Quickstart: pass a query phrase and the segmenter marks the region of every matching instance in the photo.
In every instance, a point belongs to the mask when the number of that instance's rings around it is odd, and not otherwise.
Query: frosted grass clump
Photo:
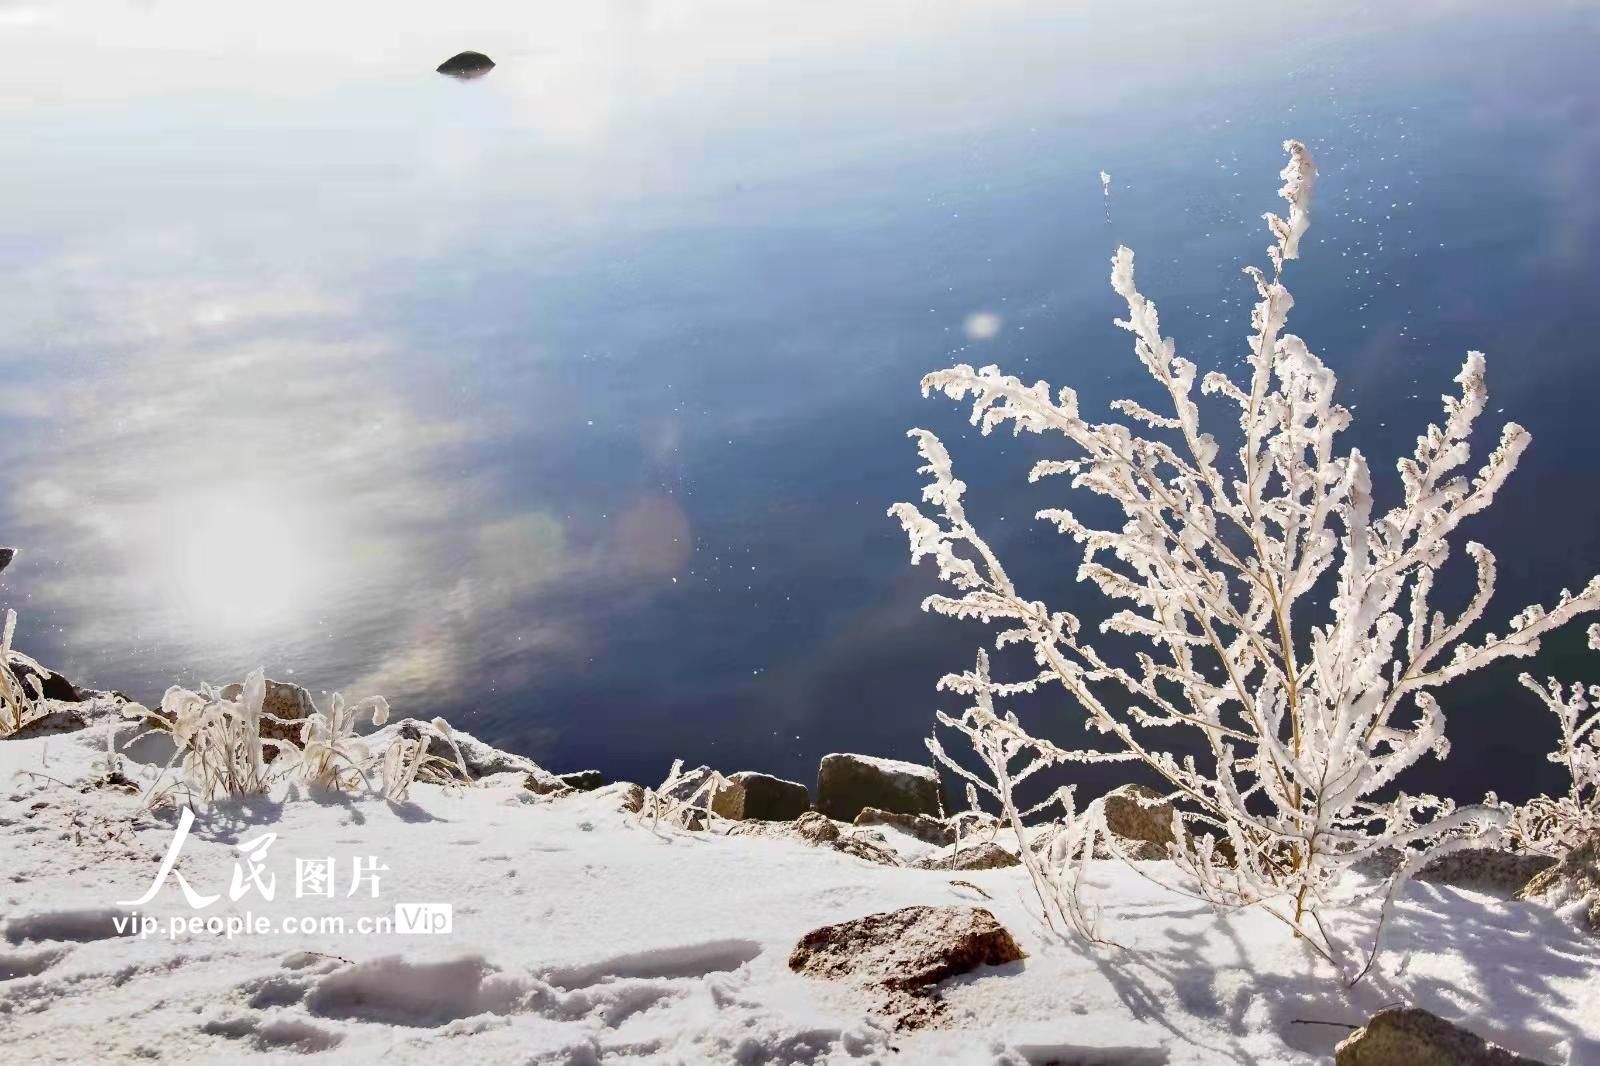
[[[329,711],[326,715],[318,708],[308,715],[300,732],[300,746],[292,756],[300,782],[314,789],[339,790],[368,784],[367,770],[373,760],[368,747],[354,732],[364,715],[375,727],[387,722],[390,708],[383,696],[375,696],[354,704],[347,704],[341,693],[331,695]]]
[[[447,721],[441,718],[415,724],[419,735],[411,738],[400,732],[376,758],[356,730],[364,718],[379,727],[389,719],[390,707],[381,695],[350,704],[337,692],[331,696],[326,713],[314,703],[304,720],[286,719],[267,713],[265,670],[258,668],[248,675],[235,698],[224,697],[224,690],[203,683],[199,693],[174,685],[165,694],[157,711],[135,703],[122,706],[122,715],[142,721],[147,728],[124,742],[123,748],[150,731],[170,736],[176,750],[146,790],[145,803],[157,802],[174,791],[201,803],[267,793],[279,783],[293,781],[315,790],[359,790],[372,788],[374,775],[381,775],[382,795],[392,801],[402,801],[415,781],[445,784],[470,777]],[[299,743],[262,736],[263,726],[270,723],[299,733]],[[455,762],[429,753],[430,740],[438,738],[453,752]],[[167,781],[165,774],[177,765],[177,781]]]
[[[1124,650],[1108,658],[1089,639],[1075,614],[1026,597],[968,517],[949,453],[933,432],[912,430],[929,479],[920,506],[901,502],[890,509],[908,534],[913,563],[929,557],[952,592],[925,599],[925,610],[1003,625],[994,643],[1029,647],[1036,670],[1012,684],[992,681],[985,665],[940,683],[973,698],[980,711],[966,721],[982,740],[1003,720],[1012,744],[1053,765],[1101,759],[1105,753],[1055,749],[987,709],[994,698],[1058,684],[1081,706],[1088,725],[1164,782],[1175,811],[1171,857],[1193,890],[1221,908],[1256,906],[1282,920],[1329,960],[1347,960],[1321,918],[1338,889],[1363,890],[1350,868],[1391,848],[1404,858],[1384,888],[1386,914],[1399,887],[1429,859],[1490,833],[1507,818],[1499,806],[1456,807],[1447,799],[1398,790],[1399,775],[1425,756],[1446,756],[1445,715],[1432,690],[1501,658],[1532,656],[1546,632],[1600,607],[1600,578],[1548,608],[1529,607],[1475,644],[1462,638],[1483,616],[1495,586],[1495,558],[1481,543],[1464,546],[1477,571],[1476,591],[1454,618],[1429,606],[1437,572],[1449,561],[1458,524],[1489,506],[1531,441],[1526,429],[1511,423],[1476,473],[1464,473],[1472,430],[1487,400],[1484,356],[1470,351],[1456,380],[1460,394],[1443,398],[1443,419],[1419,435],[1414,453],[1397,463],[1404,500],[1376,516],[1367,458],[1337,445],[1352,416],[1335,399],[1336,375],[1285,327],[1294,301],[1282,278],[1308,229],[1315,168],[1304,145],[1288,140],[1282,188],[1288,218],[1269,214],[1271,276],[1249,267],[1257,292],[1244,381],[1200,371],[1161,334],[1156,306],[1136,288],[1133,252],[1120,246],[1112,259],[1111,286],[1126,303],[1136,356],[1172,407],[1166,415],[1127,399],[1111,404],[1121,420],[1094,423],[1082,414],[1076,392],[963,364],[925,376],[922,390],[971,400],[973,425],[1061,435],[1073,448],[1067,457],[1036,463],[1029,480],[1060,476],[1117,506],[1120,528],[1093,529],[1064,507],[1037,514],[1084,548],[1078,576],[1120,607],[1099,628]],[[1229,447],[1201,427],[1195,386],[1238,409]],[[1203,756],[1179,755],[1164,739],[1175,729],[1189,730]],[[1087,936],[1081,906],[1058,911]]]
[[[693,780],[694,771],[685,771],[682,758],[674,760],[664,781],[654,788],[645,788],[639,814],[640,820],[648,820],[651,832],[658,832],[662,821],[675,828],[690,828],[697,816],[707,824],[715,816],[711,808],[717,794],[734,786],[721,772],[711,771],[692,789],[686,790],[685,786]]]
[[[429,722],[416,722],[417,737],[407,737],[398,732],[381,757],[381,777],[384,797],[394,803],[405,800],[411,786],[418,781],[448,786],[471,778],[450,726],[441,716]],[[430,752],[431,742],[436,739],[447,745],[454,757],[453,761]]]
[[[176,749],[163,770],[178,766],[180,776],[173,787],[204,803],[265,793],[275,781],[287,776],[294,759],[284,759],[275,770],[264,756],[267,751],[298,754],[293,745],[261,736],[262,723],[297,724],[271,715],[263,710],[266,691],[264,671],[258,668],[247,676],[236,699],[227,699],[214,686],[203,684],[199,693],[177,686],[169,687],[156,711],[135,703],[122,707],[122,715],[142,721],[147,728],[126,743],[151,732],[168,734]],[[145,794],[147,803],[156,799],[164,777],[159,773]]]

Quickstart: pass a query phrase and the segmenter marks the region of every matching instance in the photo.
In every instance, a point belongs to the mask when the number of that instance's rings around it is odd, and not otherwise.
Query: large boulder
[[[1543,1066],[1538,1061],[1521,1056],[1491,1043],[1421,1008],[1392,1008],[1378,1012],[1366,1025],[1338,1044],[1335,1053],[1335,1066]]]
[[[940,819],[920,814],[905,814],[881,810],[874,807],[866,807],[855,817],[854,824],[859,827],[872,826],[887,826],[898,830],[926,843],[943,846],[955,843],[956,835],[955,828]]]
[[[1542,900],[1561,906],[1570,906],[1591,931],[1600,933],[1600,831],[1590,835],[1558,862],[1533,877],[1517,894],[1519,899]]]
[[[718,793],[712,805],[717,813],[734,820],[789,821],[798,818],[810,810],[810,795],[806,785],[751,771],[744,771],[729,776],[730,787]]]
[[[1466,848],[1435,858],[1416,873],[1414,880],[1460,887],[1509,898],[1522,890],[1533,878],[1556,864],[1554,857],[1527,852],[1516,853],[1494,848]]]
[[[0,547],[0,571],[5,570],[15,556],[15,549],[10,547]]]
[[[1155,789],[1139,784],[1127,784],[1114,789],[1104,797],[1104,810],[1107,828],[1123,840],[1140,841],[1159,846],[1164,856],[1166,846],[1174,841],[1172,825],[1174,809]]]
[[[939,982],[982,966],[993,966],[1018,961],[1025,957],[1017,942],[987,909],[963,906],[914,906],[821,927],[806,934],[789,955],[789,969],[814,978],[850,982],[867,991],[877,1010],[894,1016],[900,1028],[917,1028],[935,1021],[943,1010],[934,988]]]
[[[929,767],[912,763],[857,754],[834,753],[824,756],[819,767],[816,808],[831,818],[851,823],[867,806],[894,813],[938,816],[941,812],[941,789],[937,773]]]

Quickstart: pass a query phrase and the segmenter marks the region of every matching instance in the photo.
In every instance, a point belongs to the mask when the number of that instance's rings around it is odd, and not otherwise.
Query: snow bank
[[[552,801],[509,786],[447,791],[419,784],[405,804],[358,796],[320,801],[291,795],[215,807],[198,818],[174,868],[200,893],[221,895],[203,914],[273,922],[394,915],[398,903],[451,903],[450,933],[275,932],[257,935],[129,934],[129,915],[165,922],[195,915],[171,881],[145,907],[118,906],[146,892],[173,838],[173,816],[135,815],[136,795],[83,786],[104,739],[95,731],[0,743],[0,1017],[9,1064],[46,1063],[325,1061],[343,1063],[832,1063],[881,1060],[912,1063],[1303,1064],[1327,1061],[1341,1028],[1293,1023],[1296,1018],[1359,1024],[1388,1001],[1414,1002],[1517,1051],[1554,1063],[1600,1061],[1600,1008],[1593,987],[1600,947],[1534,903],[1504,901],[1445,886],[1413,885],[1397,908],[1380,968],[1349,994],[1271,918],[1247,910],[1225,918],[1114,863],[1095,863],[1093,889],[1106,905],[1106,931],[1126,947],[1088,950],[1043,928],[1025,875],[1017,869],[943,873],[877,865],[798,841],[704,834],[655,835],[617,811],[617,788]],[[908,905],[961,903],[990,909],[1028,954],[1024,962],[955,978],[944,991],[949,1029],[894,1034],[848,987],[791,974],[785,960],[810,929]],[[265,834],[276,834],[263,865],[277,880],[270,903],[251,884],[236,902],[228,897],[235,862]],[[295,859],[335,858],[337,895],[295,899]],[[383,866],[378,897],[345,892],[355,858]],[[1359,934],[1375,915],[1362,909],[1344,919]]]

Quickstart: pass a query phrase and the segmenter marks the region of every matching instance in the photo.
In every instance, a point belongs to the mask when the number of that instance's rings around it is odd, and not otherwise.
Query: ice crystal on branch
[[[1404,499],[1389,512],[1375,515],[1370,466],[1359,450],[1337,447],[1351,414],[1335,400],[1335,374],[1285,327],[1294,302],[1282,276],[1307,230],[1315,170],[1305,146],[1290,140],[1281,191],[1288,218],[1269,214],[1271,275],[1249,269],[1257,293],[1244,381],[1198,370],[1161,331],[1157,308],[1136,286],[1133,252],[1117,248],[1110,284],[1125,303],[1136,356],[1171,403],[1167,414],[1126,399],[1112,405],[1123,421],[1090,422],[1073,391],[963,364],[928,375],[922,388],[972,403],[971,421],[986,434],[998,427],[1065,436],[1072,452],[1034,465],[1030,480],[1061,476],[1121,509],[1121,528],[1094,529],[1063,506],[1038,513],[1083,547],[1078,575],[1118,607],[1099,629],[1131,643],[1134,655],[1102,655],[1074,614],[1026,597],[968,517],[948,451],[933,433],[911,430],[925,464],[924,508],[904,502],[890,509],[908,533],[913,563],[929,557],[952,592],[927,598],[925,609],[1001,625],[996,645],[1030,645],[1038,672],[1026,685],[1060,684],[1082,708],[1088,722],[1165,781],[1183,824],[1170,856],[1205,897],[1223,906],[1260,905],[1331,957],[1339,954],[1317,917],[1346,870],[1388,848],[1404,854],[1388,897],[1426,860],[1503,821],[1503,811],[1397,792],[1397,778],[1423,756],[1447,754],[1444,714],[1432,690],[1498,659],[1533,655],[1543,634],[1600,605],[1600,578],[1548,609],[1531,607],[1514,616],[1507,633],[1467,644],[1463,636],[1483,615],[1495,585],[1495,557],[1481,544],[1464,545],[1477,570],[1476,592],[1454,618],[1430,606],[1435,576],[1448,559],[1459,522],[1490,505],[1530,441],[1525,429],[1510,423],[1483,465],[1468,474],[1469,438],[1487,400],[1482,353],[1469,353],[1439,423],[1428,427],[1398,466]],[[981,714],[965,720],[981,753],[1000,720],[986,702],[1011,691],[979,670],[944,682],[975,697]],[[1225,466],[1223,442],[1201,428],[1196,385],[1238,409]],[[1204,759],[1173,754],[1172,728],[1192,730]],[[1006,718],[1012,745],[1022,728]]]

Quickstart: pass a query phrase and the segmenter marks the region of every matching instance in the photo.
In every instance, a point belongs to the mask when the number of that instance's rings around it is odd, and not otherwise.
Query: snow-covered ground
[[[551,801],[508,786],[447,791],[419,784],[401,806],[370,797],[323,802],[300,797],[215,808],[195,822],[175,868],[196,892],[221,898],[197,912],[172,878],[144,908],[117,907],[146,893],[174,837],[175,816],[136,816],[138,796],[82,786],[104,744],[100,730],[0,744],[0,1059],[7,1063],[331,1061],[405,1063],[781,1063],[862,1061],[1045,1064],[1324,1063],[1347,1028],[1299,1021],[1359,1024],[1380,1005],[1399,1000],[1426,1007],[1513,1049],[1553,1063],[1600,1063],[1600,943],[1565,926],[1548,909],[1445,887],[1414,884],[1396,912],[1382,965],[1350,993],[1264,913],[1220,916],[1116,863],[1099,864],[1106,932],[1124,947],[1093,949],[1045,930],[1021,869],[949,874],[884,866],[791,840],[652,832],[618,810],[618,788]],[[859,992],[791,974],[785,963],[793,944],[812,927],[906,905],[960,903],[989,907],[1029,954],[1026,961],[957,978],[945,989],[952,1029],[896,1033],[866,1012]],[[411,902],[453,905],[449,934],[274,933],[167,937],[169,920],[224,915],[280,923],[289,918],[388,916]],[[235,866],[251,868],[239,846],[275,834],[260,865],[277,880],[271,903],[246,877],[236,903],[228,895]],[[296,859],[334,859],[336,898],[296,897]],[[346,896],[356,859],[381,864],[379,895]],[[113,920],[131,909],[157,920],[151,936],[116,936]],[[1371,924],[1366,911],[1350,915],[1347,933]]]

